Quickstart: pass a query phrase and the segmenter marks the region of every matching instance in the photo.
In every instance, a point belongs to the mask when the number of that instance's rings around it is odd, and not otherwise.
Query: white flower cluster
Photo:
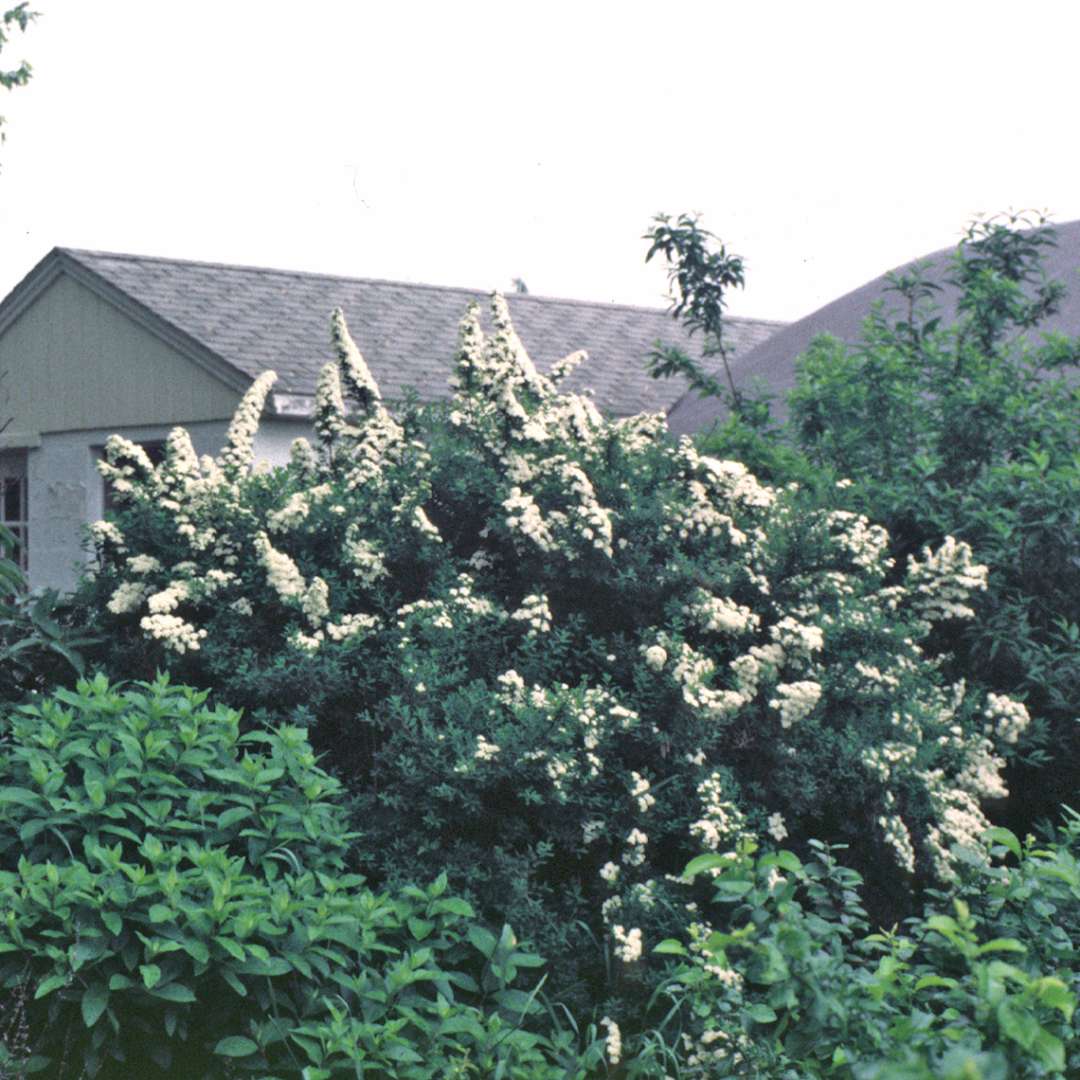
[[[862,763],[884,786],[889,786],[895,774],[901,774],[916,761],[918,750],[917,744],[890,741],[877,746],[872,746],[863,751],[861,758]]]
[[[493,760],[499,755],[501,749],[497,744],[487,741],[483,734],[477,735],[477,744],[473,755],[475,760],[486,762]]]
[[[937,877],[946,882],[953,882],[957,878],[952,850],[954,846],[966,851],[969,857],[986,859],[986,849],[982,839],[983,835],[990,827],[990,823],[983,813],[976,799],[970,792],[946,785],[939,771],[935,770],[924,777],[940,824],[929,828],[925,844],[929,851]]]
[[[658,672],[662,670],[667,662],[668,656],[667,650],[662,646],[654,643],[653,645],[643,646],[641,651],[647,667],[654,672]]]
[[[256,378],[252,385],[244,394],[226,433],[226,443],[220,458],[221,469],[229,479],[236,479],[251,467],[253,458],[253,442],[266,400],[277,377],[274,371],[265,371]]]
[[[636,928],[626,931],[622,925],[615,925],[612,929],[612,935],[616,942],[615,953],[626,964],[634,963],[641,958],[643,946],[641,929]]]
[[[121,615],[135,611],[141,604],[147,594],[148,589],[144,583],[133,581],[124,581],[116,588],[106,606],[111,613]]]
[[[269,513],[266,518],[269,532],[287,532],[295,529],[307,519],[314,506],[330,495],[332,490],[329,484],[316,485],[305,491],[294,492],[280,509]]]
[[[745,606],[739,604],[727,597],[714,596],[699,587],[693,593],[689,603],[685,606],[684,611],[694,624],[703,631],[713,633],[735,635],[743,634],[757,629],[760,624],[760,617]]]
[[[785,616],[775,624],[769,627],[769,633],[773,642],[781,646],[785,656],[808,658],[824,648],[824,637],[822,629],[817,626],[804,624],[789,616]]]
[[[616,1022],[606,1016],[599,1022],[606,1030],[605,1048],[609,1064],[615,1066],[620,1063],[622,1055],[622,1044],[620,1028]]]
[[[388,574],[383,555],[372,542],[359,536],[359,529],[356,523],[352,523],[347,527],[344,548],[344,552],[347,562],[352,568],[353,573],[364,585],[369,586]]]
[[[118,552],[127,551],[125,540],[120,530],[113,522],[99,520],[89,525],[88,530],[91,539],[100,552],[110,546]]]
[[[189,596],[189,587],[185,581],[173,581],[166,588],[148,597],[147,606],[151,614],[167,614],[173,612]]]
[[[733,673],[736,688],[745,702],[753,701],[762,680],[774,678],[778,669],[782,666],[786,658],[782,647],[774,642],[763,646],[752,646],[748,653],[742,655],[730,662],[730,668]]]
[[[683,643],[669,643],[675,657],[670,676],[681,686],[683,699],[691,707],[709,719],[721,720],[731,718],[748,700],[739,691],[713,688],[707,684],[715,673],[716,667],[713,659]]]
[[[622,859],[623,863],[629,866],[641,866],[645,860],[645,849],[648,842],[647,834],[635,827],[626,837],[627,849],[623,852]]]
[[[522,601],[521,605],[509,616],[514,620],[526,623],[529,635],[533,636],[550,631],[552,626],[552,616],[547,597],[543,594],[528,594]]]
[[[325,626],[325,633],[332,640],[340,642],[349,639],[368,634],[382,624],[378,616],[367,614],[355,613],[342,616],[338,622],[328,622]]]
[[[803,719],[813,711],[821,697],[823,687],[818,683],[809,679],[788,684],[778,684],[775,688],[776,697],[769,701],[770,707],[779,711],[782,728],[787,729]]]
[[[788,831],[782,813],[776,812],[769,816],[767,823],[767,830],[772,838],[778,843],[783,841],[788,835]]]
[[[889,539],[887,531],[880,526],[871,524],[865,516],[842,510],[834,510],[828,514],[826,520],[834,539],[848,554],[855,566],[865,570],[887,570],[892,564],[893,560],[887,557]]]
[[[987,703],[983,714],[988,722],[985,726],[986,733],[995,735],[1008,744],[1015,745],[1030,723],[1030,715],[1023,704],[1004,695],[989,693],[987,697]]]
[[[746,824],[744,815],[734,803],[724,798],[722,775],[715,771],[698,784],[697,791],[704,813],[703,817],[690,825],[690,833],[712,852],[718,851],[722,845],[732,843],[745,833]]]
[[[300,601],[301,610],[313,628],[319,628],[321,623],[329,614],[329,588],[326,582],[320,577],[315,576],[304,591]]]
[[[650,791],[650,781],[636,771],[632,771],[631,776],[633,782],[631,788],[631,796],[636,802],[640,813],[647,813],[655,804],[656,800]]]
[[[103,459],[97,462],[97,470],[107,482],[117,502],[122,504],[133,499],[152,501],[161,496],[161,484],[154,467],[143,447],[114,433],[106,441]]]
[[[897,864],[909,874],[913,874],[915,869],[915,852],[910,832],[902,818],[894,814],[889,816],[881,816],[877,819],[886,843],[892,850]]]
[[[264,532],[260,532],[254,537],[253,545],[259,560],[266,573],[268,583],[282,601],[299,601],[307,592],[307,585],[295,562],[286,554],[275,549]]]
[[[922,550],[923,562],[909,558],[905,583],[912,598],[912,604],[917,613],[930,623],[952,619],[971,619],[975,614],[969,603],[972,592],[986,589],[988,569],[985,565],[973,563],[971,546],[948,535],[936,553],[927,546]]]
[[[207,629],[197,629],[180,617],[170,614],[153,614],[140,619],[140,625],[150,636],[162,642],[165,647],[178,654],[199,650],[201,640],[207,636]]]
[[[126,561],[127,569],[134,574],[141,576],[153,573],[161,569],[161,565],[159,561],[156,557],[146,554],[139,554],[131,557]]]

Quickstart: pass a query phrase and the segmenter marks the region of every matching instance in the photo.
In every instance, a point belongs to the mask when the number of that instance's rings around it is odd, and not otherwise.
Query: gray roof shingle
[[[471,300],[479,300],[486,313],[485,294],[476,290],[60,248],[54,253],[76,263],[247,377],[272,367],[279,376],[276,393],[312,396],[319,369],[330,358],[329,317],[334,307],[342,307],[351,331],[388,401],[399,399],[410,386],[426,401],[447,397],[459,321]],[[618,416],[668,409],[687,389],[683,379],[653,380],[645,372],[646,359],[657,338],[699,356],[700,339],[692,339],[664,310],[513,294],[507,298],[518,334],[541,370],[572,351],[585,348],[591,357],[566,383],[570,389],[593,388],[597,405]],[[765,340],[784,324],[773,321],[731,318],[726,326],[737,357]]]

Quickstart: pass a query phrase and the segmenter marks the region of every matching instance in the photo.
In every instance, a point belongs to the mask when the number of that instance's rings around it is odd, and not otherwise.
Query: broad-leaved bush
[[[895,581],[887,532],[854,512],[805,508],[797,491],[763,485],[742,465],[701,455],[688,439],[672,445],[660,414],[607,421],[587,396],[561,392],[560,382],[583,355],[575,354],[542,375],[522,348],[501,298],[494,297],[488,333],[475,306],[463,319],[450,404],[390,414],[339,312],[332,323],[336,356],[318,380],[314,442],[297,440],[287,469],[252,469],[252,435],[274,376],[262,375],[243,400],[218,459],[197,458],[185,431],[174,429],[160,466],[120,437],[110,439],[104,469],[122,509],[93,529],[97,565],[81,596],[95,624],[111,641],[101,660],[118,673],[163,666],[257,715],[310,724],[312,740],[350,791],[365,871],[381,882],[413,881],[434,860],[491,921],[526,926],[555,966],[555,987],[587,987],[590,1001],[640,996],[653,981],[649,947],[683,920],[683,888],[670,880],[701,847],[722,853],[748,837],[847,842],[855,864],[895,902],[914,881],[948,881],[960,860],[985,859],[983,803],[1006,795],[1001,769],[1029,719],[1023,706],[1003,696],[988,699],[942,679],[921,644],[936,626],[966,620],[987,576],[966,544],[950,537],[915,556]]]
[[[534,993],[513,984],[542,963],[507,927],[496,937],[475,920],[469,904],[447,892],[446,877],[391,892],[372,892],[348,865],[349,840],[337,782],[318,766],[303,730],[286,726],[241,734],[239,714],[165,680],[119,689],[100,676],[13,712],[0,723],[0,1076],[199,1079],[245,1074],[322,1080],[334,1076],[566,1078],[584,1075],[585,1064],[561,1035],[555,1040],[526,1030],[539,1010]]]
[[[923,914],[890,931],[872,933],[860,900],[861,878],[819,843],[806,863],[787,850],[760,852],[751,841],[728,853],[703,855],[690,863],[685,876],[710,875],[721,915],[713,926],[705,917],[691,924],[688,936],[659,943],[658,951],[681,958],[682,965],[657,994],[670,1004],[663,1026],[623,1047],[631,1075],[688,1078],[752,1076],[767,1080],[830,1077],[840,1080],[1013,1080],[1076,1075],[1080,1065],[1080,1016],[1075,1012],[1080,981],[1076,960],[1080,892],[1076,858],[1078,831],[1075,815],[1055,842],[1023,846],[1007,829],[992,829],[996,855],[1017,861],[969,869],[960,895],[931,897]]]

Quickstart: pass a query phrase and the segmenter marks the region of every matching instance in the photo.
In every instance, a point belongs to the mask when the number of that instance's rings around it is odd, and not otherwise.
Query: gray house
[[[279,376],[255,446],[256,457],[274,464],[285,462],[292,439],[309,433],[316,377],[329,356],[329,314],[339,305],[387,401],[400,400],[410,387],[425,402],[447,397],[458,322],[470,301],[485,296],[480,291],[57,248],[50,252],[0,305],[0,420],[11,418],[0,436],[0,517],[22,540],[21,558],[35,587],[71,587],[82,559],[81,526],[104,515],[105,490],[94,466],[108,436],[115,432],[143,445],[153,457],[173,425],[188,427],[198,453],[217,454],[239,398],[260,372],[272,367]],[[592,388],[597,405],[612,416],[667,410],[687,389],[680,380],[652,381],[644,371],[647,355],[657,338],[697,354],[696,344],[663,310],[517,295],[508,298],[518,333],[541,369],[580,347],[591,355],[569,382],[570,389]],[[728,335],[739,356],[772,335],[782,323],[732,318]]]

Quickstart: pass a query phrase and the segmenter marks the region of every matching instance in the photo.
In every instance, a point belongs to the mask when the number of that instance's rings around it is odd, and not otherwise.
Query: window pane
[[[15,478],[6,478],[4,482],[3,503],[3,520],[7,522],[25,521],[23,513],[23,481]]]

